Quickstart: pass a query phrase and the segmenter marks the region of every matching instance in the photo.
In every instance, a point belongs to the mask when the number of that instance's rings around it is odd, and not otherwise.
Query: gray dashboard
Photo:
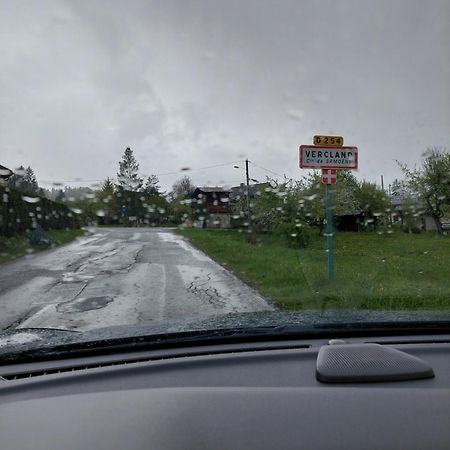
[[[139,355],[142,362],[119,363],[131,355],[114,355],[115,365],[81,370],[82,364],[94,362],[82,360],[42,362],[24,366],[7,366],[0,368],[0,426],[1,448],[6,450],[47,449],[197,449],[201,448],[224,449],[299,449],[398,449],[450,448],[450,337],[427,338],[410,337],[390,346],[422,359],[433,368],[435,377],[415,381],[331,384],[320,383],[315,376],[316,360],[319,349],[327,341],[319,340],[279,343],[236,345],[191,349],[181,357],[170,352],[150,352]],[[111,357],[95,358],[100,366],[111,363]],[[10,374],[35,374],[39,371],[39,376],[13,378]],[[389,340],[373,338],[364,341],[380,342]],[[51,373],[59,364],[63,370],[58,373]],[[78,369],[70,372],[70,365]],[[42,371],[45,366],[50,374]]]

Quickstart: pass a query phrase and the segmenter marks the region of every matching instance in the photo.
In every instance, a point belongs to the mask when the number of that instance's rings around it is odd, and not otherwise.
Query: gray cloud
[[[298,168],[298,145],[311,142],[312,134],[338,133],[344,135],[347,143],[360,147],[360,177],[376,179],[383,173],[388,181],[399,174],[395,159],[414,164],[428,145],[450,145],[450,4],[447,0],[341,1],[256,0],[100,1],[1,1],[0,14],[2,69],[0,73],[0,163],[7,165],[32,164],[40,180],[99,179],[116,175],[118,159],[126,146],[132,146],[145,173],[168,173],[184,167],[202,167],[248,157],[262,167],[298,178],[304,174]],[[231,166],[191,173],[196,183],[238,183],[243,175]],[[178,175],[161,176],[162,184],[168,188]],[[255,177],[263,178],[267,173],[254,166]]]

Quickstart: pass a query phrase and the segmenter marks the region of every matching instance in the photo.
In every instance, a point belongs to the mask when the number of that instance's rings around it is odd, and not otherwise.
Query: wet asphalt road
[[[203,253],[195,249],[184,239],[167,229],[102,228],[68,245],[25,257],[13,262],[0,266],[0,330],[18,328],[38,327],[85,330],[108,326],[176,321],[237,312],[263,311],[272,309],[265,299]]]

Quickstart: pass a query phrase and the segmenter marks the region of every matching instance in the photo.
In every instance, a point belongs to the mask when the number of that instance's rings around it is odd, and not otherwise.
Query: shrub
[[[282,236],[285,240],[288,246],[294,248],[305,248],[309,245],[313,231],[309,226],[299,222],[294,222],[288,223],[282,222],[275,225],[274,230],[274,235]]]
[[[13,189],[2,187],[0,185],[0,234],[7,236],[11,236],[17,233],[22,233],[31,230],[37,222],[44,229],[53,229],[76,228],[80,228],[80,218],[75,214],[65,205],[40,197],[33,195],[33,201],[30,201],[30,197],[23,194]]]

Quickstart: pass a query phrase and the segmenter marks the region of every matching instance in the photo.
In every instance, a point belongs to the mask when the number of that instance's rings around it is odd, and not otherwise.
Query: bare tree
[[[172,187],[172,196],[175,198],[186,198],[191,197],[196,188],[189,176],[185,176],[175,182]]]

